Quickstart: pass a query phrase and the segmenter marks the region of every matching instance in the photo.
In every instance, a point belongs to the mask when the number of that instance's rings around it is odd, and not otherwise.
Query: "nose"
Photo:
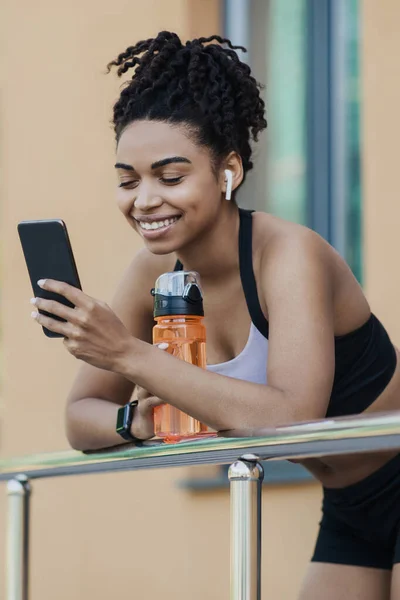
[[[155,208],[161,205],[163,201],[160,196],[152,192],[151,187],[147,186],[141,185],[137,192],[136,198],[134,200],[133,204],[135,208],[140,210],[144,212]]]

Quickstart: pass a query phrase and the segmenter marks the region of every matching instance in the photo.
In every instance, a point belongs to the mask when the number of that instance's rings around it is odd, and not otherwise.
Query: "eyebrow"
[[[155,162],[151,165],[151,169],[153,170],[173,163],[184,163],[191,164],[190,160],[184,157],[180,156],[175,156],[171,157],[168,157]]]
[[[154,170],[161,167],[174,163],[183,163],[192,164],[190,160],[185,157],[179,156],[174,156],[172,157],[168,157],[155,162],[151,165],[151,169]],[[122,169],[131,171],[135,170],[133,166],[128,164],[122,163],[117,163],[114,165],[116,169]]]
[[[117,163],[114,165],[116,169],[120,168],[121,169],[127,170],[134,171],[134,167],[130,165],[123,163]]]

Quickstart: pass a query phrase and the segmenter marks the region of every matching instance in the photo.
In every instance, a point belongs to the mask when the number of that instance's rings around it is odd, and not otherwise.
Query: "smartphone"
[[[52,279],[65,282],[77,288],[82,289],[66,225],[62,219],[50,219],[46,220],[37,220],[23,221],[18,224],[18,231],[33,291],[34,296],[56,301],[74,309],[74,305],[61,295],[44,290],[37,285],[37,281],[41,279]],[[44,334],[49,337],[63,337],[62,334],[53,332],[43,326]],[[65,320],[41,310],[38,311],[57,320],[65,322]]]

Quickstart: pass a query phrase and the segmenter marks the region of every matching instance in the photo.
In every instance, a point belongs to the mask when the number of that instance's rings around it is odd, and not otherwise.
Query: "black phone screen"
[[[57,301],[72,308],[75,306],[61,295],[44,290],[37,285],[37,281],[41,279],[52,279],[65,282],[81,290],[81,285],[65,223],[59,219],[51,219],[47,220],[39,220],[23,221],[18,224],[18,231],[31,283],[34,296]],[[62,337],[62,336],[43,327],[44,333],[49,337]],[[54,315],[49,315],[60,321],[64,320]],[[44,314],[49,314],[44,311],[38,311]]]

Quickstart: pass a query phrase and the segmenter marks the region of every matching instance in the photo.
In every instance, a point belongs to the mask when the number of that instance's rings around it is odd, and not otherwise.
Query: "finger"
[[[63,296],[69,300],[73,304],[77,306],[83,307],[87,305],[90,298],[79,289],[65,282],[49,279],[42,279],[37,282],[39,287],[45,290],[53,292]]]
[[[161,342],[157,344],[154,344],[157,348],[163,351],[168,353],[168,354],[172,355],[176,354],[177,350],[177,346],[170,344],[166,342]]]
[[[68,323],[64,323],[56,320],[44,315],[43,315],[38,312],[34,311],[31,313],[31,317],[36,320],[39,324],[48,329],[54,332],[62,335],[68,338],[68,332],[69,330]]]
[[[135,395],[137,400],[140,401],[145,399],[151,396],[152,394],[145,389],[141,387],[138,386]]]
[[[158,349],[163,350],[167,350],[169,346],[169,344],[165,342],[160,342],[162,343],[154,344],[156,345]]]
[[[66,320],[71,322],[74,320],[74,316],[76,316],[76,311],[58,302],[53,300],[49,300],[37,297],[38,298],[32,298],[30,302],[38,309],[42,310],[47,312],[58,316]]]
[[[139,402],[139,406],[145,410],[143,411],[146,411],[161,405],[165,404],[165,401],[164,401],[159,398],[154,396],[151,396],[144,399]]]

